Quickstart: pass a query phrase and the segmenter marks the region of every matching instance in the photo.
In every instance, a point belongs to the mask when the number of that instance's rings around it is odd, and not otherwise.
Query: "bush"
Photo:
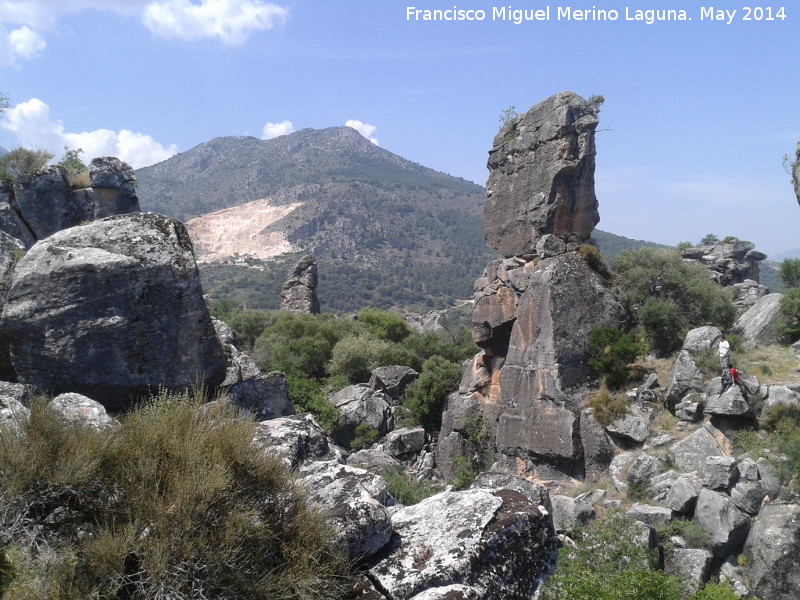
[[[761,420],[764,429],[759,432],[742,432],[737,435],[736,442],[745,452],[750,452],[755,455],[767,455],[781,478],[793,492],[800,492],[800,409],[794,406],[776,405],[766,410]]]
[[[604,427],[606,427],[618,419],[623,418],[628,412],[628,401],[623,397],[611,394],[606,387],[601,386],[601,389],[596,393],[592,394],[585,406],[593,409],[593,417]]]
[[[790,344],[800,339],[800,288],[795,288],[785,293],[780,300],[780,313],[779,318],[775,326],[777,331],[781,337],[783,342]]]
[[[311,508],[290,473],[277,461],[252,447],[253,423],[234,419],[224,406],[204,407],[192,398],[161,395],[126,416],[119,432],[97,432],[75,425],[65,425],[40,401],[34,403],[23,435],[0,436],[0,541],[4,547],[4,599],[47,598],[57,599],[112,598],[170,599],[219,598],[285,599],[339,598],[347,566],[345,556],[331,544],[332,536],[321,515]]]
[[[654,248],[642,247],[621,253],[615,260],[614,269],[618,276],[619,295],[636,319],[644,337],[655,351],[666,354],[679,347],[689,329],[704,325],[714,325],[724,330],[729,328],[736,316],[736,310],[732,303],[730,292],[710,280],[707,270],[702,267],[684,263],[679,254]]]
[[[559,551],[557,567],[553,575],[546,581],[541,594],[542,600],[620,600],[628,598],[639,600],[678,600],[682,598],[683,584],[680,578],[654,570],[657,564],[657,556],[637,540],[641,534],[633,520],[619,513],[615,513],[605,520],[593,523],[590,527],[576,531],[574,536],[575,546],[564,545]]]
[[[0,181],[10,182],[16,179],[33,175],[45,166],[54,156],[54,155],[44,150],[19,147],[12,150],[0,157]]]
[[[629,377],[627,366],[636,359],[641,350],[637,338],[614,327],[601,327],[591,331],[589,337],[589,357],[588,364],[598,373],[609,388],[617,389],[627,383]]]
[[[398,466],[391,469],[384,473],[383,477],[387,484],[389,495],[402,504],[406,506],[414,505],[431,496],[441,491],[441,486],[432,482],[424,481],[418,481],[410,477],[402,466]]]
[[[675,519],[657,528],[658,538],[664,542],[668,542],[669,538],[673,536],[680,536],[686,543],[686,547],[699,549],[708,548],[709,541],[709,537],[707,532],[693,521],[684,519]]]
[[[441,428],[441,418],[447,396],[458,388],[462,373],[462,365],[451,362],[439,356],[434,356],[425,361],[419,378],[408,386],[403,396],[401,411],[401,418],[406,425],[422,425],[428,432],[437,431]]]
[[[389,354],[390,346],[387,342],[366,336],[352,337],[344,338],[335,344],[331,354],[331,359],[327,369],[330,375],[341,375],[347,378],[348,382],[352,384],[367,382],[371,375],[372,370],[386,362],[385,358]]]
[[[800,288],[800,259],[784,259],[781,264],[779,271],[780,277],[785,288],[788,289]]]
[[[391,312],[377,309],[365,308],[358,312],[357,318],[359,322],[365,324],[370,333],[378,339],[390,342],[400,342],[412,333],[411,329],[401,316]]]
[[[609,280],[611,275],[600,252],[597,247],[591,244],[584,244],[579,247],[579,251],[589,268],[603,277],[604,279]]]

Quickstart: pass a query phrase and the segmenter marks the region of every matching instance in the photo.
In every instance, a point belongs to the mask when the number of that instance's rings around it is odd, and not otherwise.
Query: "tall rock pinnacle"
[[[596,117],[597,106],[572,92],[561,92],[532,107],[529,111],[506,124],[495,137],[487,165],[490,171],[484,215],[486,243],[506,257],[534,254],[539,239],[546,234],[554,234],[565,241],[587,241],[599,221],[598,204],[594,191],[595,151],[594,134],[599,121]]]

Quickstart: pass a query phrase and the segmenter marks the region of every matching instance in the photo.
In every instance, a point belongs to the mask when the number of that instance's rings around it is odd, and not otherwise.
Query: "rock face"
[[[747,279],[759,284],[759,262],[766,259],[767,255],[755,249],[755,243],[737,240],[712,245],[705,245],[687,248],[682,251],[682,257],[688,262],[698,264],[709,269],[712,278],[722,286],[731,286],[744,283]]]
[[[113,157],[94,158],[89,169],[89,187],[84,189],[72,189],[68,183],[66,171],[60,166],[47,167],[34,176],[15,181],[12,187],[0,191],[0,229],[19,239],[28,247],[58,231],[87,222],[115,215],[140,212],[139,203],[134,186],[136,182],[132,167]]]
[[[510,122],[499,132],[489,153],[488,166],[490,174],[487,184],[487,197],[485,205],[485,237],[488,245],[507,257],[535,253],[538,239],[545,234],[554,234],[566,241],[585,241],[599,221],[598,204],[594,188],[595,154],[594,132],[598,124],[595,106],[571,92],[561,92],[534,106],[525,114]]]
[[[320,314],[320,307],[316,292],[318,280],[317,266],[312,255],[307,255],[301,259],[290,273],[281,292],[281,298],[280,309],[295,313]]]
[[[392,514],[392,522],[396,534],[388,548],[395,551],[369,571],[369,578],[377,582],[387,597],[397,600],[408,600],[427,589],[458,584],[469,586],[477,592],[477,597],[486,600],[527,600],[533,596],[541,578],[549,569],[549,555],[555,548],[551,521],[526,497],[512,490],[471,489],[459,492],[444,492]]]
[[[18,263],[2,316],[3,331],[10,341],[12,363],[20,381],[51,392],[79,392],[104,404],[110,410],[120,410],[136,397],[161,388],[180,390],[202,382],[213,389],[225,378],[225,359],[202,296],[202,290],[189,236],[181,223],[161,215],[139,213],[112,217],[59,232],[33,246]]]
[[[797,559],[800,548],[800,505],[789,503],[774,503],[765,506],[755,521],[744,548],[746,560],[746,574],[751,584],[751,590],[754,595],[772,600],[793,600],[800,597],[800,563]]]
[[[626,315],[603,276],[592,269],[577,244],[588,240],[599,218],[594,190],[594,130],[597,126],[596,107],[571,93],[560,93],[538,105],[501,130],[490,153],[485,218],[486,242],[508,258],[491,262],[475,284],[475,300],[472,318],[472,339],[483,349],[465,373],[458,396],[448,400],[448,412],[482,422],[494,451],[524,460],[523,473],[543,479],[584,475],[577,389],[595,376],[587,365],[589,333],[598,326],[624,326]],[[454,453],[465,452],[463,418],[450,418],[445,414],[436,461],[445,465]]]
[[[743,347],[747,349],[779,343],[779,336],[774,326],[780,315],[780,301],[783,295],[777,293],[764,296],[738,318],[732,331],[740,336]]]

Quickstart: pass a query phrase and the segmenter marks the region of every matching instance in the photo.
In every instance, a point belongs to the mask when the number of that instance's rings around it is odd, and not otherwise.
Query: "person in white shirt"
[[[719,344],[718,352],[719,352],[720,365],[723,372],[730,367],[730,344],[723,335]]]

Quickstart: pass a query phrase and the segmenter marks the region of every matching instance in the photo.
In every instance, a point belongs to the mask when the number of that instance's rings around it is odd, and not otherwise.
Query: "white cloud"
[[[30,28],[26,26],[10,31],[6,30],[0,23],[0,68],[7,67],[18,67],[20,60],[29,60],[38,57],[44,51],[46,44],[44,40],[40,35]]]
[[[58,157],[62,156],[64,146],[84,149],[83,158],[87,161],[100,156],[115,156],[126,162],[135,168],[141,168],[169,158],[177,152],[177,147],[173,145],[165,147],[148,135],[124,129],[117,132],[106,129],[78,133],[66,132],[62,123],[51,119],[49,105],[35,98],[9,109],[0,125],[14,134],[17,138],[20,145],[48,150]]]
[[[293,125],[291,121],[285,120],[278,123],[272,123],[270,122],[266,123],[262,131],[262,139],[268,140],[277,137],[291,133],[294,131]]]
[[[289,9],[262,0],[0,0],[0,68],[19,65],[19,60],[29,60],[40,55],[46,46],[42,33],[54,32],[63,16],[89,10],[111,12],[140,20],[154,34],[167,39],[180,40],[217,39],[228,45],[242,45],[253,33],[269,30],[283,24],[289,16]]]
[[[256,0],[200,0],[199,4],[186,0],[153,1],[146,8],[143,15],[143,21],[146,27],[159,36],[167,39],[194,40],[205,38],[217,38],[227,45],[242,45],[253,32],[269,30],[283,23],[288,16],[288,10],[277,5]]]
[[[374,145],[379,145],[377,138],[371,137],[377,128],[376,126],[364,123],[358,120],[348,120],[344,125],[355,129],[363,136],[371,141]]]

